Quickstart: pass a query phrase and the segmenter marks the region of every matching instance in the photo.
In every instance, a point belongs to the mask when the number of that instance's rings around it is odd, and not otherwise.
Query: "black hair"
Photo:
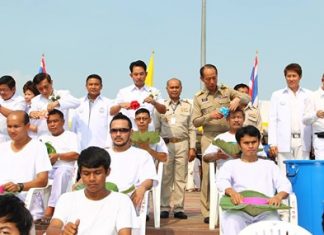
[[[241,112],[243,116],[244,121],[245,119],[245,112],[242,108],[238,107],[238,108],[232,111],[230,111],[227,117],[228,118],[231,116],[229,115],[239,112]]]
[[[31,214],[25,206],[23,201],[22,201],[17,197],[12,194],[7,194],[3,195],[0,195],[0,217],[4,222],[16,224],[15,225],[21,235],[29,235],[33,222],[33,218]]]
[[[109,153],[104,149],[99,147],[91,146],[81,151],[81,152],[79,157],[77,161],[79,172],[80,173],[81,173],[82,167],[91,168],[97,168],[101,166],[103,166],[106,171],[106,173],[110,166],[111,160]]]
[[[100,81],[100,84],[102,84],[102,79],[99,75],[95,74],[93,74],[89,75],[86,79],[86,83],[87,83],[89,79],[96,79]]]
[[[64,120],[64,115],[61,111],[57,109],[54,109],[48,112],[48,116],[58,114],[61,119]]]
[[[49,74],[45,73],[39,73],[35,75],[33,79],[33,83],[36,85],[37,85],[41,82],[46,79],[49,83],[52,83],[52,80]]]
[[[259,141],[260,139],[261,141],[261,136],[260,132],[256,127],[251,125],[246,125],[248,126],[243,127],[238,130],[237,131],[235,135],[236,140],[238,144],[240,144],[240,140],[246,135],[253,137],[257,137]]]
[[[128,123],[129,128],[132,129],[132,123],[130,119],[125,115],[120,112],[121,113],[116,114],[112,119],[110,123],[110,127],[111,129],[112,122],[116,120],[126,120]]]
[[[40,93],[37,89],[34,83],[30,80],[26,82],[23,87],[23,91],[24,93],[28,90],[30,90],[36,97],[39,93],[40,95]]]
[[[296,63],[292,63],[288,65],[287,65],[284,70],[284,75],[286,76],[288,71],[292,71],[296,72],[299,76],[300,77],[302,77],[302,69],[300,65]]]
[[[245,88],[249,90],[250,90],[249,86],[243,83],[241,83],[236,85],[235,85],[233,89],[235,90],[239,90],[241,88]]]
[[[133,72],[133,68],[136,67],[142,67],[145,71],[147,70],[147,66],[146,66],[145,62],[141,61],[143,60],[138,60],[133,62],[132,62],[129,67],[131,73]]]
[[[210,64],[206,64],[200,68],[200,77],[203,78],[204,73],[203,75],[205,69],[207,68],[210,69],[214,69],[216,73],[217,76],[218,72],[218,71],[215,65]]]
[[[5,75],[1,77],[0,80],[0,85],[6,85],[11,89],[15,88],[16,84],[16,83],[13,77],[9,75]]]
[[[142,113],[147,113],[150,118],[150,112],[145,108],[139,108],[141,109],[136,110],[135,115],[136,116]]]

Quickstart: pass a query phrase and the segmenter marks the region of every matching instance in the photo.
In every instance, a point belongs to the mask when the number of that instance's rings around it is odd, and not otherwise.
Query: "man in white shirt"
[[[275,165],[273,161],[269,160],[260,159],[257,154],[260,143],[261,137],[260,133],[256,127],[250,125],[241,128],[235,133],[236,140],[240,147],[242,152],[241,158],[225,162],[216,178],[216,184],[219,192],[224,193],[231,198],[231,202],[235,205],[241,204],[243,201],[243,196],[239,193],[246,190],[252,190],[263,194],[269,197],[268,202],[269,205],[279,206],[283,199],[287,198],[292,191],[292,186],[288,179],[281,173],[279,168]],[[222,214],[222,232],[226,235],[230,235],[239,234],[240,231],[250,224],[265,220],[279,220],[278,212],[274,210],[264,212],[256,216],[252,216],[240,210],[224,210]]]
[[[111,109],[109,114],[114,115],[121,111],[124,114],[130,118],[134,127],[135,127],[134,119],[136,110],[141,107],[148,109],[152,118],[154,113],[154,108],[160,113],[164,114],[166,111],[165,105],[160,102],[161,98],[161,94],[159,90],[153,87],[149,87],[145,85],[145,81],[147,74],[146,69],[146,65],[143,61],[139,60],[131,63],[129,69],[130,67],[130,76],[132,79],[134,84],[124,88],[120,89],[118,93],[115,101],[116,105],[114,105]],[[154,123],[152,122],[149,127],[149,130],[154,130]]]
[[[106,190],[105,183],[106,178],[114,168],[110,168],[110,164],[111,160],[109,154],[102,148],[91,146],[81,152],[78,162],[78,166],[81,178],[85,186],[85,189],[67,193],[62,195],[59,200],[51,222],[46,232],[47,235],[65,234],[74,235],[125,235],[131,235],[131,229],[138,227],[136,214],[130,198],[123,194]]]
[[[17,95],[16,90],[16,83],[13,77],[9,76],[10,75],[5,75],[0,78],[0,132],[0,143],[3,142],[10,140],[10,137],[8,136],[7,129],[6,119],[9,113],[14,110],[25,110],[25,105],[24,98],[21,96]]]
[[[53,215],[57,201],[61,195],[67,191],[67,187],[72,177],[74,172],[75,162],[79,156],[79,143],[76,134],[70,131],[64,130],[64,117],[62,112],[56,109],[52,109],[54,110],[49,111],[47,121],[48,128],[51,134],[52,135],[45,135],[38,138],[44,143],[48,143],[52,145],[55,149],[55,153],[50,153],[49,156],[51,162],[54,168],[49,172],[49,178],[53,180],[52,184],[52,188],[47,208],[46,208],[42,222],[45,224],[48,224],[50,219]]]
[[[226,119],[229,125],[230,130],[224,133],[217,135],[214,140],[219,139],[224,141],[227,142],[237,143],[236,140],[235,135],[238,130],[242,127],[245,119],[245,114],[243,110],[239,108],[234,111],[231,111]],[[203,160],[206,162],[216,161],[217,167],[217,171],[216,171],[218,174],[218,171],[224,163],[225,162],[232,159],[240,158],[240,155],[231,156],[225,153],[225,152],[215,145],[211,143],[208,147],[203,154]],[[263,150],[262,146],[262,144],[261,143],[259,147],[262,149],[258,152],[258,156],[266,157],[266,153]]]
[[[110,124],[110,132],[113,144],[113,148],[107,149],[111,157],[111,166],[112,170],[110,175],[107,177],[107,181],[115,183],[120,191],[125,191],[135,186],[135,190],[130,195],[136,209],[140,208],[145,192],[151,189],[154,184],[155,186],[157,177],[154,162],[150,154],[146,151],[132,146],[131,143],[130,138],[132,131],[132,124],[129,118],[120,113],[114,116]]]
[[[313,138],[313,143],[315,158],[317,160],[324,160],[324,73],[321,80],[322,81],[322,85],[318,90],[314,91],[312,95],[305,101],[305,109],[303,115],[303,120],[304,124],[312,126]]]
[[[111,143],[109,132],[109,124],[111,119],[110,112],[110,108],[113,101],[101,95],[102,85],[102,78],[96,74],[92,74],[87,77],[86,82],[86,88],[88,93],[86,97],[81,98],[81,105],[77,108],[73,117],[72,125],[72,129],[78,136],[82,150],[90,146],[106,147],[110,147]]]
[[[300,86],[300,81],[302,77],[302,67],[298,64],[293,63],[286,66],[284,73],[287,85],[286,88],[273,92],[270,103],[269,116],[268,141],[270,148],[270,155],[277,156],[278,165],[284,174],[286,173],[286,168],[283,160],[302,160],[309,159],[309,155],[311,146],[311,130],[310,126],[305,126],[302,122],[302,117],[304,110],[304,105],[306,98],[310,95],[310,91],[301,87]]]
[[[49,74],[45,73],[39,73],[34,77],[33,81],[40,94],[33,98],[31,102],[31,107],[29,113],[30,118],[34,119],[38,119],[36,124],[37,126],[37,132],[38,136],[46,134],[50,134],[48,130],[46,120],[48,112],[54,109],[58,109],[63,112],[65,120],[68,120],[68,110],[71,109],[76,108],[80,105],[80,101],[76,98],[71,95],[69,91],[65,90],[55,90],[53,87],[53,82]],[[66,122],[64,127],[68,130],[68,123]]]
[[[8,133],[11,139],[12,140],[0,144],[0,154],[1,152],[0,163],[1,168],[0,175],[0,183],[6,192],[19,193],[17,196],[24,200],[29,189],[37,187],[46,187],[48,180],[48,173],[52,168],[47,153],[45,145],[38,140],[32,139],[28,136],[29,124],[30,126],[28,115],[23,111],[12,111],[7,118],[7,125]],[[43,211],[40,210],[39,203],[35,199],[32,203],[32,208],[31,213],[36,220],[43,215]]]

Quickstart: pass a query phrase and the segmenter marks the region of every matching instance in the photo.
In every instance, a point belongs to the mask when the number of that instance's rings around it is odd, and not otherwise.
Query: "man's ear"
[[[111,169],[110,167],[109,167],[106,172],[106,177],[110,175]]]

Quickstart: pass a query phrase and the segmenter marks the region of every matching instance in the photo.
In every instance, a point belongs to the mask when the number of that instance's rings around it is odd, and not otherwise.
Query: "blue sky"
[[[96,73],[102,76],[104,80],[103,95],[114,99],[119,88],[125,87],[131,83],[128,66],[134,60],[141,59],[148,62],[152,50],[155,50],[155,86],[161,90],[165,98],[165,83],[170,77],[177,77],[183,81],[183,97],[190,98],[200,89],[199,77],[200,59],[201,0],[126,0],[122,1],[96,0],[89,1],[81,0],[59,0],[55,1],[45,0],[11,0],[0,2],[0,25],[1,33],[0,54],[1,58],[0,75],[9,74],[15,76],[20,91],[23,83],[32,78],[38,70],[41,54],[45,53],[47,68],[53,79],[56,89],[68,89],[77,97],[85,95],[85,79],[89,74]],[[248,83],[256,50],[259,51],[259,95],[261,99],[269,99],[272,92],[285,86],[283,70],[286,65],[292,62],[300,63],[303,69],[302,86],[314,90],[319,86],[321,76],[324,72],[323,56],[324,52],[324,19],[323,15],[324,1],[300,0],[268,0],[260,1],[252,0],[240,1],[229,0],[223,1],[207,0],[207,63],[215,64],[219,71],[219,82],[232,86],[241,82]]]

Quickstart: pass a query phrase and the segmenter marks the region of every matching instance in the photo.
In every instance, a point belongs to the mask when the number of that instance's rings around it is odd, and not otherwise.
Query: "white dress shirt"
[[[302,117],[304,109],[304,105],[306,98],[312,93],[308,90],[303,88],[299,88],[295,95],[295,102],[292,101],[291,96],[290,89],[286,87],[287,88],[273,92],[270,103],[269,115],[269,119],[268,140],[269,144],[273,146],[277,146],[279,152],[291,152],[291,138],[293,129],[299,128],[291,123],[292,118],[297,121],[298,121],[301,137],[303,147],[303,151],[308,152],[310,151],[311,143],[311,130],[310,126],[305,126],[302,121]]]
[[[69,109],[77,108],[80,104],[80,100],[76,98],[71,95],[69,91],[65,90],[54,90],[53,93],[56,96],[60,96],[59,101],[58,99],[59,105],[60,106],[55,108],[59,110],[64,114],[65,123],[64,126],[64,130],[68,130],[68,113]],[[30,113],[34,111],[40,111],[47,110],[47,106],[50,101],[51,103],[50,99],[47,98],[40,94],[39,94],[31,100],[31,107],[29,111],[29,113]],[[47,126],[46,118],[44,118],[37,121],[37,135],[40,136],[45,135],[50,133]]]
[[[127,87],[120,89],[117,95],[116,100],[116,104],[127,102],[137,101],[140,105],[139,109],[140,108],[145,108],[149,110],[152,120],[152,121],[149,126],[149,130],[154,130],[154,122],[153,124],[154,118],[154,106],[148,103],[144,102],[144,99],[148,97],[149,95],[153,95],[153,98],[157,101],[163,100],[162,99],[161,94],[159,90],[153,87],[144,86],[141,88],[136,87],[134,84]],[[134,121],[135,115],[135,111],[137,110],[128,109],[130,110],[122,109],[121,108],[121,112],[125,115],[128,116],[131,120],[133,125],[133,129],[137,129],[137,128]]]
[[[110,113],[110,108],[113,103],[113,101],[101,95],[99,95],[92,103],[87,96],[80,99],[82,104],[77,108],[74,116],[72,122],[72,129],[78,136],[82,150],[90,146],[95,146],[103,148],[107,146],[110,138],[109,131],[109,126],[111,118]]]

